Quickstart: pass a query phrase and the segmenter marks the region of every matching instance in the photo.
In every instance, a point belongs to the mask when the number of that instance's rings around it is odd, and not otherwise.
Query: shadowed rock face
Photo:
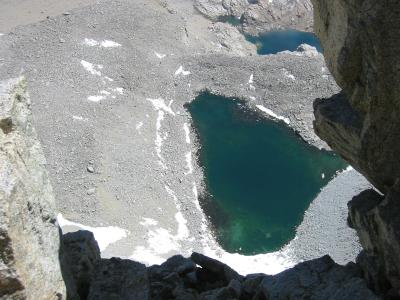
[[[397,156],[400,151],[400,117],[400,67],[399,45],[400,27],[400,7],[397,1],[374,1],[370,0],[344,1],[313,0],[315,23],[315,31],[319,37],[324,50],[325,59],[329,68],[339,85],[343,90],[339,101],[332,100],[316,101],[315,106],[315,129],[318,135],[362,173],[382,192],[386,192],[400,177],[400,161]]]
[[[317,99],[314,104],[315,121],[314,125],[316,133],[333,149],[341,155],[370,180],[384,195],[373,190],[365,191],[353,199],[349,204],[349,224],[356,229],[364,250],[357,261],[363,270],[364,276],[374,290],[388,298],[400,298],[400,190],[399,186],[400,170],[400,55],[400,6],[398,1],[393,0],[383,1],[361,0],[350,1],[338,0],[313,0],[314,7],[315,29],[324,49],[324,56],[330,70],[343,92],[328,99]]]
[[[226,265],[216,260],[198,253],[193,253],[189,259],[178,255],[170,257],[164,264],[147,267],[137,262],[117,258],[101,259],[99,249],[92,233],[85,231],[72,232],[62,236],[64,272],[68,273],[69,284],[68,299],[79,300],[118,299],[154,299],[215,300],[252,299],[256,300],[271,299],[283,300],[292,299],[352,299],[379,300],[366,285],[360,274],[360,269],[353,263],[343,266],[339,266],[328,256],[302,263],[291,269],[274,276],[270,276],[263,274],[253,274],[243,277]]]

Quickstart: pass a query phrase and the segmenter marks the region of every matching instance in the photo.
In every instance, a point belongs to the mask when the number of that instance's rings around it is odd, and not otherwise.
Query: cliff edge
[[[65,288],[60,268],[58,255],[60,239],[55,217],[55,203],[47,172],[45,168],[46,162],[35,131],[32,126],[32,121],[29,98],[26,91],[25,79],[19,78],[0,82],[0,299],[61,299],[65,294]]]
[[[314,125],[316,133],[334,150],[347,160],[371,182],[380,193],[375,190],[364,191],[349,203],[349,224],[357,230],[364,251],[356,261],[363,269],[364,275],[373,289],[388,298],[400,296],[400,189],[399,185],[400,171],[400,161],[398,157],[400,150],[400,58],[398,54],[400,50],[400,3],[394,0],[384,1],[360,0],[354,1],[334,0],[313,0],[314,10],[315,30],[321,41],[326,62],[338,85],[342,88],[342,92],[328,99],[318,99],[314,104],[316,119]]]

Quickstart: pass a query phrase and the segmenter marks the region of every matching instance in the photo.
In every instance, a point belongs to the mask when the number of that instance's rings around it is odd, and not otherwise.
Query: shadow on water
[[[246,39],[257,46],[257,50],[258,54],[262,55],[275,54],[282,51],[294,51],[302,44],[307,44],[317,48],[318,51],[322,53],[322,48],[318,39],[315,34],[309,32],[305,32],[293,30],[285,30],[283,31],[274,31],[259,35],[260,36],[254,36],[246,35]]]
[[[277,250],[292,239],[295,234],[295,229],[301,222],[305,211],[323,186],[327,184],[337,171],[345,168],[347,164],[334,154],[319,150],[303,142],[293,131],[283,124],[266,119],[257,112],[248,108],[243,101],[213,95],[205,91],[187,106],[191,114],[194,127],[201,145],[198,155],[204,174],[207,193],[200,196],[201,205],[211,221],[217,239],[225,250],[245,254],[264,253]]]

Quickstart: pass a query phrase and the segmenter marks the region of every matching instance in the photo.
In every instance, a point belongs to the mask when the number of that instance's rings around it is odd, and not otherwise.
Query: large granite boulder
[[[29,98],[26,92],[26,85],[24,79],[19,78],[0,82],[0,299],[62,299],[65,294],[65,288],[59,264],[59,234],[55,216],[55,203],[47,172],[45,168],[46,162],[34,129],[33,130]]]
[[[387,192],[400,176],[400,161],[397,156],[400,151],[400,54],[400,6],[398,1],[394,0],[385,1],[363,0],[348,1],[342,0],[313,0],[315,21],[314,27],[323,47],[325,59],[329,68],[343,92],[334,99],[322,100],[315,103],[315,114],[316,118],[315,127],[316,133],[373,183],[380,191]]]

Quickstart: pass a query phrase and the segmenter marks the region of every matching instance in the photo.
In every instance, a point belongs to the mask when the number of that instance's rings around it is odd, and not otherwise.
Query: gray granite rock
[[[32,121],[29,96],[26,91],[26,83],[24,79],[18,78],[0,82],[0,299],[61,299],[65,294],[65,288],[60,269],[58,257],[59,253],[59,236],[55,216],[55,203],[47,172],[45,168],[46,162],[35,131],[32,126]]]
[[[315,113],[316,119],[315,126],[317,134],[328,143],[330,147],[347,159],[353,166],[365,176],[382,192],[387,192],[400,176],[400,162],[397,157],[400,150],[400,121],[399,117],[400,109],[400,58],[398,54],[400,50],[398,39],[400,35],[400,7],[397,1],[363,1],[359,0],[350,2],[342,0],[333,1],[323,0],[313,0],[315,17],[315,30],[321,41],[327,65],[338,84],[343,90],[342,94],[332,99],[318,101],[315,106]]]
[[[400,35],[400,7],[398,1],[344,1],[313,0],[315,17],[315,28],[323,46],[325,59],[330,70],[343,92],[328,99],[319,99],[314,103],[315,119],[314,126],[317,134],[367,178],[384,196],[373,190],[364,191],[349,203],[349,223],[356,229],[364,250],[357,260],[370,286],[377,292],[388,298],[400,296],[400,240],[399,229],[400,195],[399,191],[400,163],[398,156],[400,149],[400,118],[400,60],[399,56],[400,46],[398,39]]]

